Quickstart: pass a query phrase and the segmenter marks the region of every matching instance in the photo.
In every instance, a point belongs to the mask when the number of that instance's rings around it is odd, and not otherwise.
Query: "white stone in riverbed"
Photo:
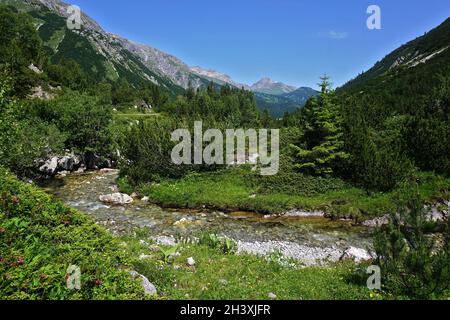
[[[129,204],[133,202],[133,198],[126,194],[119,193],[115,193],[113,194],[105,195],[101,195],[99,198],[100,201],[105,203],[118,205],[122,205]]]
[[[346,249],[340,259],[341,261],[344,260],[352,260],[356,262],[358,262],[367,261],[372,259],[372,257],[368,251],[364,249],[360,248],[352,247],[348,247],[350,248]]]
[[[294,209],[281,214],[282,217],[324,217],[325,215],[326,214],[322,211],[310,211],[298,210]]]
[[[261,242],[257,241],[253,242],[237,241],[238,253],[245,253],[263,256],[268,255],[274,252],[279,252],[284,256],[288,258],[292,258],[307,266],[320,265],[324,265],[330,262],[335,262],[339,261],[345,251],[336,247],[318,247],[302,245],[294,242],[284,241],[269,241]]]

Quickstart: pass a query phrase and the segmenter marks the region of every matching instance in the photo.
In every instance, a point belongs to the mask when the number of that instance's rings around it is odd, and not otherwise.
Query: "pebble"
[[[273,300],[277,298],[277,296],[273,293],[269,293],[268,296],[268,298]]]
[[[187,260],[187,264],[192,267],[195,266],[196,262],[192,257],[189,257]]]

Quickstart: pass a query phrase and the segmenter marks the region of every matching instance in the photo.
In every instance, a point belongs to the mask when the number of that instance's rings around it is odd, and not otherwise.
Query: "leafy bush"
[[[206,234],[202,234],[199,240],[199,244],[208,246],[209,248],[213,249],[217,249],[223,253],[226,254],[232,254],[236,252],[237,248],[237,244],[231,239],[224,237],[219,237],[218,235],[211,233],[204,233]]]
[[[29,107],[29,112],[38,118],[48,123],[53,124],[62,132],[66,134],[67,138],[65,145],[66,149],[72,149],[81,153],[95,153],[103,155],[108,155],[111,151],[111,140],[108,128],[112,118],[111,108],[100,103],[98,98],[84,93],[80,93],[73,91],[69,91],[51,101],[41,101],[32,103]]]
[[[178,166],[171,161],[171,153],[175,143],[171,141],[171,133],[178,127],[175,121],[161,118],[157,120],[139,121],[136,123],[132,123],[127,132],[121,141],[120,151],[125,160],[120,163],[121,171],[121,175],[127,177],[129,183],[135,185],[152,181],[157,180],[158,176],[173,177],[181,177],[186,171],[186,166]]]
[[[9,168],[17,174],[22,176],[31,174],[35,166],[35,160],[39,158],[44,157],[49,153],[58,151],[62,149],[64,142],[64,135],[60,132],[56,126],[48,124],[37,118],[30,116],[23,106],[8,96],[12,87],[10,78],[7,74],[0,72],[0,111],[3,115],[0,119],[0,163]]]

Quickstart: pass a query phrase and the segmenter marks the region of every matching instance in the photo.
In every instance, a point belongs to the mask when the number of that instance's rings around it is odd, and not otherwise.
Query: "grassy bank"
[[[132,280],[126,269],[131,268],[128,255],[118,244],[116,239],[86,216],[53,200],[44,192],[34,187],[19,181],[0,167],[0,299],[49,299],[53,300],[68,299],[143,299],[142,288],[138,282]],[[66,283],[66,272],[70,265],[77,265],[81,271],[81,290],[68,290]]]
[[[164,179],[159,183],[139,187],[139,191],[144,195],[148,196],[152,201],[164,206],[171,207],[200,208],[204,207],[222,210],[232,210],[254,211],[262,213],[279,213],[291,209],[322,210],[331,216],[337,218],[343,217],[363,220],[386,214],[395,210],[394,200],[397,194],[402,193],[401,187],[389,193],[369,193],[364,190],[350,186],[341,181],[334,179],[315,178],[299,175],[295,181],[281,182],[285,186],[290,187],[277,188],[275,181],[263,180],[277,178],[260,178],[248,169],[242,168],[235,168],[209,173],[192,173],[179,180]],[[422,196],[429,201],[445,196],[441,191],[450,188],[450,179],[446,179],[427,173],[419,173],[417,178]],[[120,181],[121,188],[125,191],[133,190],[126,182],[126,178]]]

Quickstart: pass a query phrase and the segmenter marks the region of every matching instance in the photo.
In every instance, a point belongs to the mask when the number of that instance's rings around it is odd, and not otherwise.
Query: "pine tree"
[[[417,185],[412,187],[410,182],[397,200],[399,207],[397,213],[393,213],[390,218],[390,222],[388,226],[377,231],[374,244],[377,256],[377,263],[382,269],[384,274],[383,289],[399,296],[406,296],[419,299],[437,298],[450,289],[450,222],[439,223],[434,227],[443,230],[440,234],[433,235],[429,233],[430,227],[423,201],[418,192]]]
[[[301,116],[303,123],[304,134],[300,146],[292,145],[297,161],[296,167],[302,171],[307,173],[319,175],[330,175],[334,173],[334,168],[338,167],[341,161],[347,159],[349,155],[343,151],[342,126],[342,118],[338,106],[335,101],[334,94],[331,90],[331,85],[328,76],[321,77],[322,82],[319,84],[322,89],[320,97],[309,100],[303,111]]]

